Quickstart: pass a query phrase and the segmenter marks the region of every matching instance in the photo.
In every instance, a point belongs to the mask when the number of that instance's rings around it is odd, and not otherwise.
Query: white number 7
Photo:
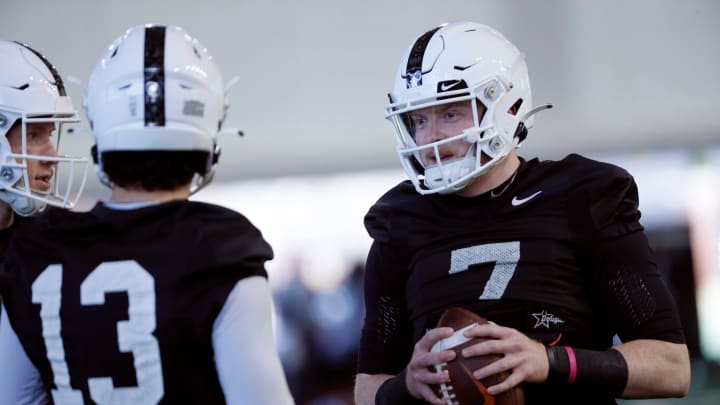
[[[459,273],[468,270],[470,265],[485,263],[496,263],[481,295],[479,297],[480,300],[498,299],[502,297],[513,275],[520,257],[520,241],[513,242],[505,242],[480,245],[454,250],[451,253],[451,261],[449,274]]]
[[[152,334],[156,327],[154,278],[135,261],[118,261],[102,263],[90,273],[81,285],[81,305],[103,305],[105,301],[105,293],[126,291],[128,295],[128,320],[117,322],[118,344],[121,352],[133,352],[138,387],[114,387],[111,377],[89,378],[88,385],[91,397],[96,403],[132,403],[137,404],[156,403],[162,398],[164,391],[158,342]],[[33,302],[41,304],[40,313],[44,339],[56,386],[52,393],[54,402],[60,404],[83,404],[81,390],[72,389],[62,340],[60,312],[62,277],[62,265],[55,264],[47,267],[34,282],[32,286]]]

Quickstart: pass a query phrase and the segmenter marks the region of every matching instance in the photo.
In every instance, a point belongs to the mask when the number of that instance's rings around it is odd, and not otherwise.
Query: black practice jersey
[[[637,189],[633,178],[621,168],[587,159],[577,155],[571,155],[560,161],[524,161],[514,176],[496,189],[477,197],[465,198],[454,194],[421,196],[407,180],[383,195],[365,217],[366,228],[374,240],[367,261],[365,289],[367,311],[360,349],[359,372],[396,374],[406,366],[411,356],[414,343],[436,324],[443,310],[452,306],[465,307],[501,325],[515,328],[544,343],[603,350],[611,346],[614,334],[625,340],[643,338],[685,342],[674,303],[656,268],[639,218]],[[525,389],[529,403],[576,399],[588,402],[588,397],[572,387],[546,387],[535,385]],[[613,403],[614,399],[597,397],[592,400]]]
[[[3,273],[2,269],[4,265],[5,259],[10,241],[11,238],[16,229],[23,227],[32,220],[32,218],[24,217],[13,213],[14,217],[13,222],[11,226],[4,229],[0,230],[0,280]],[[0,303],[2,303],[2,295],[0,295]],[[2,323],[2,319],[0,319],[0,324]]]
[[[219,206],[186,201],[176,201],[128,211],[112,210],[100,204],[88,213],[76,213],[53,208],[13,236],[2,280],[2,292],[12,325],[31,360],[39,370],[46,388],[54,398],[73,398],[66,403],[108,402],[111,397],[116,403],[225,403],[214,363],[212,341],[213,325],[229,294],[239,280],[252,276],[268,277],[263,264],[272,257],[272,250],[255,227],[242,215]]]
[[[22,228],[32,221],[33,218],[29,217],[23,217],[14,213],[14,217],[12,225],[10,227],[0,230],[0,263],[4,263],[10,241],[13,234],[16,230]]]

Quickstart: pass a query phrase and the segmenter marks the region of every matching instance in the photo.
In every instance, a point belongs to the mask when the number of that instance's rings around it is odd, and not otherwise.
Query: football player
[[[188,197],[210,181],[220,154],[216,142],[228,106],[226,92],[218,67],[206,48],[179,26],[147,25],[134,27],[115,40],[98,61],[89,81],[84,105],[96,143],[93,152],[99,179],[112,189],[109,201],[99,203],[86,214],[54,209],[14,235],[3,278],[4,303],[15,336],[0,335],[0,347],[7,351],[19,340],[42,379],[43,393],[57,404],[98,403],[137,404],[172,403],[294,404],[275,348],[272,327],[272,300],[264,265],[274,254],[258,230],[241,214],[219,206],[188,201]],[[22,394],[4,384],[0,403],[11,403]]]
[[[9,241],[13,232],[50,205],[71,209],[77,202],[84,186],[88,160],[84,157],[62,156],[58,153],[60,137],[71,124],[79,122],[78,115],[67,94],[61,77],[54,66],[41,54],[27,45],[17,42],[0,39],[0,266],[4,260]]]
[[[621,168],[572,154],[559,161],[524,160],[516,153],[532,124],[535,113],[550,106],[533,107],[527,66],[522,53],[500,33],[487,26],[470,22],[456,22],[436,27],[416,38],[400,63],[386,113],[398,140],[398,153],[409,178],[384,194],[365,216],[365,225],[374,242],[367,257],[365,287],[366,315],[361,341],[355,396],[357,404],[446,403],[431,386],[448,381],[448,374],[432,372],[432,366],[453,359],[453,351],[430,351],[434,343],[453,334],[450,328],[434,328],[441,314],[447,307],[462,306],[494,322],[469,330],[465,336],[490,338],[464,351],[465,357],[497,352],[504,357],[472,373],[478,379],[506,370],[512,374],[503,382],[488,388],[489,394],[498,394],[522,383],[528,403],[615,403],[615,398],[684,396],[688,391],[690,378],[689,357],[675,304],[657,270],[639,216],[637,187],[631,175]],[[616,334],[622,343],[612,343]]]

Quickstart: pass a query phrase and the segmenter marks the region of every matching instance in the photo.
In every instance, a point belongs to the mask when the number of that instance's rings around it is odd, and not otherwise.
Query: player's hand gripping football
[[[418,398],[422,398],[431,404],[444,405],[445,401],[433,390],[432,386],[450,381],[447,371],[443,373],[438,373],[434,371],[434,365],[440,363],[451,361],[455,358],[455,353],[451,350],[447,350],[436,352],[430,352],[431,348],[437,341],[451,336],[454,332],[452,328],[448,327],[443,327],[428,330],[424,336],[415,344],[411,360],[406,369],[406,384],[409,392],[414,396]]]
[[[548,361],[545,347],[539,342],[532,339],[515,329],[501,326],[491,322],[484,324],[480,324],[466,330],[464,335],[471,338],[487,339],[466,348],[461,353],[466,357],[493,354],[503,354],[503,357],[473,372],[474,377],[479,380],[495,374],[506,372],[510,374],[505,380],[498,384],[488,387],[488,394],[497,395],[510,389],[523,382],[542,382],[547,379],[548,371]]]

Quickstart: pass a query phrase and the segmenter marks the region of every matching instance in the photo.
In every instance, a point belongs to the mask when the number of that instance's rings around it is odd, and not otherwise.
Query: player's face
[[[474,123],[471,101],[458,102],[434,106],[414,111],[409,113],[409,118],[413,127],[414,138],[417,146],[422,146],[462,134],[465,129],[473,127]],[[462,139],[439,145],[440,159],[444,161],[464,157],[471,145]],[[437,158],[432,150],[428,150],[420,156],[424,167],[437,165]],[[484,107],[478,103],[478,114],[481,118],[484,111]]]
[[[53,143],[53,134],[55,131],[55,125],[51,123],[32,123],[27,125],[27,142],[27,154],[52,157],[57,157],[58,153]],[[50,181],[53,175],[55,162],[44,161],[35,159],[26,159],[27,169],[31,189],[36,191],[45,192],[50,190]],[[22,125],[15,125],[9,132],[7,137],[13,153],[22,154]],[[21,159],[17,159],[19,163]]]

